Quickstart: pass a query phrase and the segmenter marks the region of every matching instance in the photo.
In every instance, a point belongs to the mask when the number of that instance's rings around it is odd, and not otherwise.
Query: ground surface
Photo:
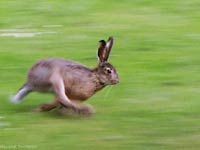
[[[172,1],[166,0],[108,0],[77,1],[73,0],[43,1],[27,0],[16,1],[0,0],[0,7],[0,121],[0,149],[11,148],[25,149],[29,148],[43,150],[51,149],[60,150],[64,149],[101,150],[127,150],[197,150],[200,146],[200,33],[200,23],[199,18],[200,2],[196,0],[185,1],[181,0]],[[39,104],[50,101],[54,96],[35,93],[31,94],[19,105],[9,104],[8,97],[18,89],[25,81],[27,70],[37,60],[48,57],[63,57],[77,61],[92,67],[96,65],[96,58],[97,42],[103,38],[107,39],[111,35],[115,36],[115,44],[109,61],[117,67],[121,79],[120,84],[113,87],[108,87],[91,98],[87,102],[93,105],[97,113],[88,118],[82,118],[62,116],[55,111],[43,113],[33,111]]]

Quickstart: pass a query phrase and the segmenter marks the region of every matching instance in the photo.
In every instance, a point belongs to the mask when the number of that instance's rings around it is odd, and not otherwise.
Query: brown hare
[[[110,85],[116,84],[120,81],[116,70],[111,64],[107,62],[111,49],[113,45],[113,37],[109,37],[107,42],[103,40],[99,41],[98,56],[99,61],[97,67],[91,69],[79,63],[59,58],[49,58],[41,60],[32,66],[29,71],[27,78],[27,82],[21,87],[16,95],[12,97],[12,102],[17,102],[21,101],[23,97],[29,93],[34,91],[47,93],[49,92],[55,94],[55,98],[53,102],[44,104],[39,107],[41,111],[47,111],[60,106],[67,108],[79,113],[85,109],[75,102],[81,102],[86,100],[98,91],[105,87],[105,86]]]

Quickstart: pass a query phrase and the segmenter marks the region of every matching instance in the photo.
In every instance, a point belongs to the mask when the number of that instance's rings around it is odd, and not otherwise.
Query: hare
[[[98,56],[99,63],[98,61],[97,67],[93,68],[89,68],[83,65],[73,61],[65,60],[61,58],[51,58],[43,59],[39,61],[30,68],[27,78],[27,82],[22,86],[14,97],[12,97],[12,102],[19,102],[29,93],[34,91],[39,92],[50,93],[54,93],[55,97],[54,102],[44,104],[39,107],[41,111],[47,111],[55,108],[59,106],[62,106],[66,108],[69,108],[79,113],[84,110],[82,107],[75,102],[78,101],[83,102],[93,95],[98,91],[106,87],[104,86],[118,84],[119,80],[118,74],[114,66],[107,62],[114,41],[113,37],[109,37],[107,42],[103,40],[99,41]]]

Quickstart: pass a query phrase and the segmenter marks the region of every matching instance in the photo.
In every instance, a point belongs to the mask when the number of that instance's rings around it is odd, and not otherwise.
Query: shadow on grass
[[[71,119],[77,119],[88,118],[92,116],[94,114],[82,114],[76,113],[70,110],[64,109],[60,107],[53,109],[49,111],[41,111],[38,109],[40,105],[20,105],[22,106],[16,105],[11,105],[13,106],[9,108],[12,110],[11,113],[26,113],[26,115],[30,114],[31,113],[33,115],[39,115],[44,116],[49,118],[66,119],[66,118]]]

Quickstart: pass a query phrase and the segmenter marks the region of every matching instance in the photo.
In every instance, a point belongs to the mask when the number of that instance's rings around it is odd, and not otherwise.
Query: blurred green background
[[[0,121],[0,149],[15,147],[19,149],[35,149],[44,150],[51,149],[60,150],[65,149],[100,150],[104,149],[115,150],[198,150],[200,146],[200,51],[200,0],[182,0],[107,0],[56,0],[43,0],[39,1],[31,0],[0,0],[0,7]],[[118,85],[107,87],[92,97],[86,102],[93,105],[97,112],[92,117],[86,118],[72,117],[59,115],[56,110],[44,113],[33,111],[39,104],[51,101],[53,95],[33,93],[26,97],[22,104],[16,105],[11,104],[8,100],[9,96],[17,91],[26,79],[26,74],[30,66],[39,59],[50,57],[62,57],[80,62],[91,67],[96,66],[97,62],[96,58],[97,44],[100,39],[107,39],[110,35],[114,36],[115,41],[111,56],[109,61],[117,68],[121,80]]]

